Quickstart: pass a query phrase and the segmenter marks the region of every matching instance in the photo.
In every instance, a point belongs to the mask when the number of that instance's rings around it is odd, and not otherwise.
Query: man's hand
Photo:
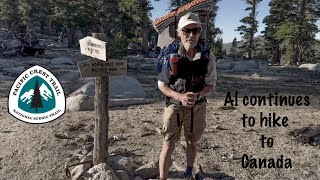
[[[197,94],[199,93],[187,92],[185,93],[180,95],[179,99],[178,100],[182,102],[182,105],[189,108],[193,107],[197,99]]]

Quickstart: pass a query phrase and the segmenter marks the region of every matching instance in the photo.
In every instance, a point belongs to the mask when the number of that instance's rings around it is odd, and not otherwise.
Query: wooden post
[[[108,153],[108,141],[107,143],[108,137],[108,132],[109,120],[108,107],[109,85],[109,78],[108,76],[105,76],[101,77],[96,77],[95,86],[94,109],[95,107],[95,133],[94,138],[93,161],[93,165],[97,165],[101,163],[105,163]],[[100,33],[93,33],[92,36],[97,39],[104,41],[106,40],[106,38],[104,34]],[[108,54],[108,48],[106,48],[106,52],[104,53]],[[108,58],[105,60],[108,61]]]

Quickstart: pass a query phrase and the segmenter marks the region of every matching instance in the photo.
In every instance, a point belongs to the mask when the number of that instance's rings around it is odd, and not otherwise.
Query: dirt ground
[[[300,69],[287,67],[270,67],[269,72],[257,72],[235,73],[231,71],[218,71],[218,79],[216,92],[208,97],[207,114],[207,128],[199,143],[197,161],[203,168],[204,172],[216,179],[224,179],[232,177],[242,180],[320,180],[320,146],[313,146],[296,141],[290,134],[292,130],[307,127],[311,125],[320,125],[320,74]],[[8,113],[7,103],[9,90],[16,76],[9,80],[4,78],[0,79],[0,180],[60,180],[67,179],[63,167],[71,162],[78,162],[77,155],[85,143],[82,137],[94,134],[94,111],[68,112],[58,119],[50,123],[37,125],[25,123],[17,120]],[[146,90],[147,97],[154,99],[153,103],[141,105],[114,107],[109,109],[110,124],[109,129],[109,137],[116,136],[120,139],[110,144],[109,153],[122,151],[133,160],[135,169],[149,162],[156,161],[159,155],[162,142],[161,135],[156,132],[156,128],[162,128],[162,112],[164,105],[156,84],[156,76],[153,71],[143,70],[137,71],[129,70],[127,74],[138,79]],[[266,96],[277,93],[286,96],[308,96],[310,100],[310,106],[244,106],[242,102],[243,96]],[[245,153],[251,158],[271,158],[278,159],[282,154],[284,159],[291,159],[292,168],[242,168],[241,159]],[[282,117],[287,116],[288,120],[288,127],[259,127],[259,121],[260,112],[266,115],[273,112]],[[8,59],[0,58],[0,74],[4,66],[25,66],[30,67],[30,58],[17,57]],[[81,80],[75,81],[61,81],[66,96],[81,86]],[[183,165],[185,161],[183,142],[177,146],[172,158]],[[238,92],[239,105],[232,107],[223,105],[228,92],[232,94]],[[244,114],[256,117],[256,123],[254,127],[243,127],[241,118]],[[273,138],[273,147],[262,148],[260,139],[262,135]],[[171,178],[178,173],[172,168]],[[41,59],[33,58],[33,60],[41,62]],[[46,68],[50,69],[49,64]]]

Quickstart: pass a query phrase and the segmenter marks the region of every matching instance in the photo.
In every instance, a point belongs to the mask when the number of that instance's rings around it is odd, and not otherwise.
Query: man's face
[[[178,31],[178,35],[180,38],[183,45],[185,49],[189,49],[194,48],[197,44],[198,43],[201,32],[201,29],[199,25],[197,24],[190,24],[186,26],[185,27]]]

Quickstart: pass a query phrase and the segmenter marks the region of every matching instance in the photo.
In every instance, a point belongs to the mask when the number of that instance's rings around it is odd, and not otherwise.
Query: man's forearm
[[[212,85],[208,85],[204,87],[199,93],[199,94],[201,97],[206,96],[211,92],[214,91],[214,86]]]
[[[179,101],[181,93],[175,91],[168,87],[169,86],[163,85],[165,86],[159,86],[160,91],[166,96],[167,96]]]

